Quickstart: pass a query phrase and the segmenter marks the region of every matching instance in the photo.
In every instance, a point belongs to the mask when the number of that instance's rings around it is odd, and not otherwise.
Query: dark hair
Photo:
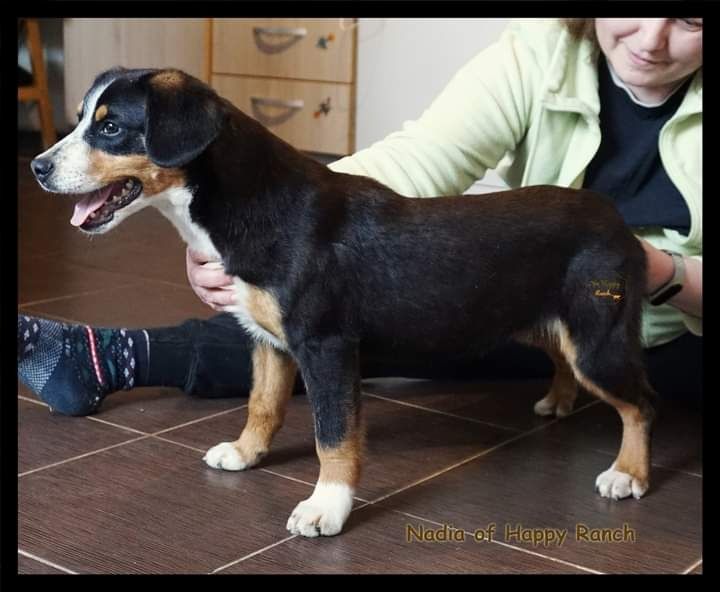
[[[591,18],[569,18],[567,19],[559,19],[561,23],[566,29],[572,38],[577,41],[585,40],[589,40],[595,45],[596,49],[600,49],[595,30],[595,19]]]

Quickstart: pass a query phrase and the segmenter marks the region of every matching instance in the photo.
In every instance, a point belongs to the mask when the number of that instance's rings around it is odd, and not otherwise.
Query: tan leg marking
[[[561,348],[569,362],[578,381],[582,386],[599,398],[616,408],[621,417],[623,424],[623,433],[620,451],[611,469],[629,475],[637,482],[632,485],[632,493],[638,497],[647,489],[649,482],[650,460],[650,435],[651,419],[644,415],[637,406],[619,399],[596,384],[583,374],[576,366],[577,351],[564,323],[558,322],[557,325]]]
[[[517,340],[526,344],[543,349],[553,362],[555,367],[555,371],[552,384],[546,396],[535,404],[534,409],[535,413],[542,416],[555,415],[560,418],[566,416],[572,411],[577,395],[577,382],[572,368],[567,360],[566,354],[561,348],[560,339],[557,333],[556,323],[552,323],[543,331],[536,331],[515,336]]]
[[[347,437],[337,446],[330,448],[316,444],[317,453],[321,464],[320,474],[312,495],[298,504],[293,511],[287,523],[287,529],[294,534],[310,537],[322,536],[331,536],[339,533],[352,509],[354,492],[360,476],[364,446],[365,432],[363,423],[359,416],[351,415],[348,419]]]
[[[286,354],[264,344],[258,343],[253,353],[253,387],[250,394],[248,421],[238,440],[231,442],[222,442],[208,450],[203,460],[212,468],[236,471],[252,467],[268,452],[271,440],[283,423],[288,401],[292,393],[297,367],[294,361]]]
[[[276,298],[269,292],[250,284],[246,284],[248,292],[246,300],[246,307],[248,312],[253,318],[257,324],[277,338],[282,344],[287,343],[282,324],[282,315],[281,310]]]
[[[250,394],[248,420],[239,438],[234,444],[249,467],[255,464],[268,452],[273,437],[283,423],[288,402],[291,396],[296,376],[297,366],[290,356],[264,344],[256,344],[253,354],[253,386]]]
[[[365,427],[362,419],[357,420],[352,416],[348,420],[348,434],[346,438],[339,446],[332,448],[323,448],[316,441],[316,450],[321,466],[318,483],[341,483],[355,489],[359,480],[364,456],[365,442]]]

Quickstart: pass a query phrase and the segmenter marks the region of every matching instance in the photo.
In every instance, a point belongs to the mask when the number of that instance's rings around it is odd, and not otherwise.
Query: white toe
[[[647,491],[647,485],[643,484],[629,474],[615,470],[611,467],[597,477],[595,485],[596,489],[602,497],[610,498],[617,500],[632,496],[638,499]]]
[[[311,497],[299,503],[293,511],[285,527],[292,533],[308,537],[329,536],[339,534],[351,510],[353,490],[348,485],[337,483],[318,483]]]
[[[247,468],[247,464],[242,457],[234,445],[230,442],[223,442],[208,450],[203,459],[210,467],[220,469],[235,471],[242,470]]]
[[[564,417],[568,415],[572,412],[574,405],[574,399],[569,399],[566,397],[561,398],[560,402],[557,401],[558,397],[550,393],[542,399],[536,402],[534,406],[534,413],[541,416],[550,416],[554,415],[558,417]]]
[[[544,416],[549,416],[554,414],[555,410],[555,405],[554,400],[549,396],[547,396],[542,399],[536,402],[534,406],[534,411],[537,415]]]

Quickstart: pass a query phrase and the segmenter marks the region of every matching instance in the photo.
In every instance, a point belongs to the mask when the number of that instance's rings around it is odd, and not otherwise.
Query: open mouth
[[[102,188],[80,196],[80,200],[75,206],[74,213],[71,220],[71,224],[84,230],[92,230],[104,225],[113,219],[114,212],[127,206],[139,196],[142,190],[142,184],[138,179],[128,178],[110,184]]]

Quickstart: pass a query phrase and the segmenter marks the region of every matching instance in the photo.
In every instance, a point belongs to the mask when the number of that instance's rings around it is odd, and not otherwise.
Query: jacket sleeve
[[[418,120],[405,123],[401,131],[393,133],[370,147],[330,164],[333,171],[369,176],[387,185],[402,195],[414,197],[461,194],[521,142],[528,128],[534,102],[543,81],[543,71],[549,62],[554,44],[561,31],[556,21],[512,21],[498,41],[481,52],[462,68]]]

